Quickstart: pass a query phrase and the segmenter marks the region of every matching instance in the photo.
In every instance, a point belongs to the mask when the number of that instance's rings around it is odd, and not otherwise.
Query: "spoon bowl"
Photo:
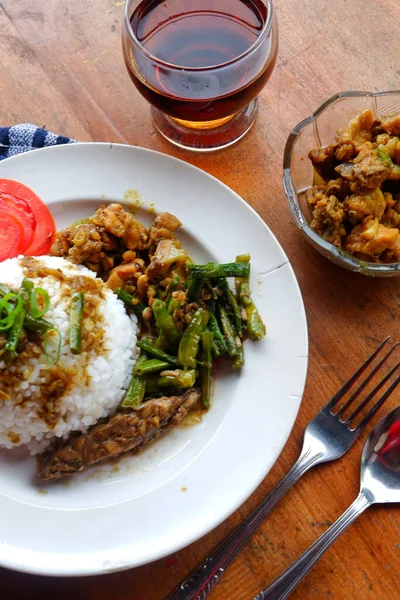
[[[383,418],[373,429],[364,446],[361,463],[361,492],[370,497],[371,503],[393,503],[400,502],[400,405]]]

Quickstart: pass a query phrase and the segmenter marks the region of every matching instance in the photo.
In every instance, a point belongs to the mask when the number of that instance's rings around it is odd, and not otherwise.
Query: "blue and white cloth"
[[[29,123],[24,123],[8,127],[0,127],[0,160],[4,159],[29,151],[40,148],[57,145],[73,143],[77,140],[60,135],[58,135]]]

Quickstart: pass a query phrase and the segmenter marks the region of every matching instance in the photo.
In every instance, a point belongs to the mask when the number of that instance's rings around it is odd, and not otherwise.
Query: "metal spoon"
[[[393,503],[400,502],[400,405],[382,419],[374,428],[370,434],[363,448],[361,463],[361,487],[359,495],[353,503],[325,533],[283,573],[267,588],[259,594],[254,600],[285,600],[294,590],[306,574],[340,534],[367,508],[375,503]]]

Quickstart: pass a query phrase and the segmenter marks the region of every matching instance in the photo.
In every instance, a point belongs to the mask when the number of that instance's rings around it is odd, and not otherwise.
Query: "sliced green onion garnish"
[[[61,334],[58,328],[54,327],[54,328],[48,330],[44,333],[44,337],[43,344],[45,357],[47,362],[51,364],[55,364],[59,360],[61,349],[61,345],[62,339]],[[53,331],[58,335],[57,347],[54,349],[49,348],[49,338]]]
[[[11,292],[4,296],[0,302],[0,331],[4,331],[10,329],[14,323],[17,316],[23,308],[23,302],[21,296],[15,293]],[[3,316],[3,312],[7,312],[5,316]]]
[[[50,300],[49,295],[47,291],[41,288],[35,288],[31,291],[30,300],[30,312],[34,318],[39,318],[43,316],[48,310],[50,306]],[[38,298],[42,297],[41,303],[43,307],[42,309],[39,308],[38,303]]]

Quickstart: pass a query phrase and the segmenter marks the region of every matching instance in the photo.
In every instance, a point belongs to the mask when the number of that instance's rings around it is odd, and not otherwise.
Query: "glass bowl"
[[[289,205],[296,223],[313,247],[324,256],[337,265],[348,270],[361,273],[366,275],[383,277],[400,275],[400,263],[379,264],[360,260],[319,236],[310,226],[311,216],[306,201],[306,191],[313,183],[313,168],[307,154],[310,150],[333,143],[338,129],[344,126],[361,111],[370,108],[375,117],[384,117],[396,113],[400,113],[400,90],[379,92],[349,91],[337,93],[326,101],[311,115],[298,124],[291,132],[287,140],[284,153],[283,166],[284,170],[283,183]]]

